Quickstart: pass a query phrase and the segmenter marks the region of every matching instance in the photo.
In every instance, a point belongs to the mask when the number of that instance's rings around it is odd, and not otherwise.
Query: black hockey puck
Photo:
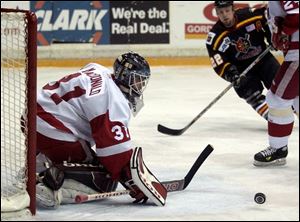
[[[257,204],[262,204],[266,201],[266,197],[265,194],[261,193],[256,193],[254,199]]]

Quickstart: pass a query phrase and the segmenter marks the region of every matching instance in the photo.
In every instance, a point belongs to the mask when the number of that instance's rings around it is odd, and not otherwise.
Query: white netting
[[[25,17],[25,13],[9,12],[1,12],[1,216],[4,209],[10,209],[12,206],[4,206],[8,199],[14,196],[18,196],[24,192],[26,188],[27,176],[27,149],[26,147],[27,121],[22,121],[25,125],[24,134],[21,129],[21,118],[22,114],[27,112],[27,60],[26,56],[27,46],[27,25]],[[13,209],[17,210],[19,206],[13,206]],[[20,204],[20,208],[23,208],[25,204]],[[28,205],[29,201],[24,203]]]

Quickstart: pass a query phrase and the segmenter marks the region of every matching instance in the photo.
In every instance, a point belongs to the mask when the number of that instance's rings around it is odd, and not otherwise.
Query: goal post
[[[1,8],[1,218],[6,213],[12,213],[16,215],[17,212],[29,210],[33,216],[36,210],[35,202],[36,142],[36,105],[37,51],[37,19],[34,13],[26,10],[22,10]]]

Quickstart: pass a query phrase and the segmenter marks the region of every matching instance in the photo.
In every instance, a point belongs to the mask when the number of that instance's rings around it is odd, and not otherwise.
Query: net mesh
[[[28,132],[27,125],[27,62],[27,25],[25,13],[17,12],[1,12],[1,200],[23,193],[26,189],[27,175],[27,140],[26,140]],[[25,117],[21,120],[22,115]],[[1,212],[2,210],[2,203],[1,205]]]

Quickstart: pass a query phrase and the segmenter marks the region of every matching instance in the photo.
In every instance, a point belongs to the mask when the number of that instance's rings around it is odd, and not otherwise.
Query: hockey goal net
[[[4,215],[12,213],[15,215],[21,212],[28,212],[35,215],[35,155],[36,133],[36,79],[37,45],[36,39],[37,33],[37,20],[35,14],[31,12],[23,10],[5,9],[1,8],[1,220]]]

